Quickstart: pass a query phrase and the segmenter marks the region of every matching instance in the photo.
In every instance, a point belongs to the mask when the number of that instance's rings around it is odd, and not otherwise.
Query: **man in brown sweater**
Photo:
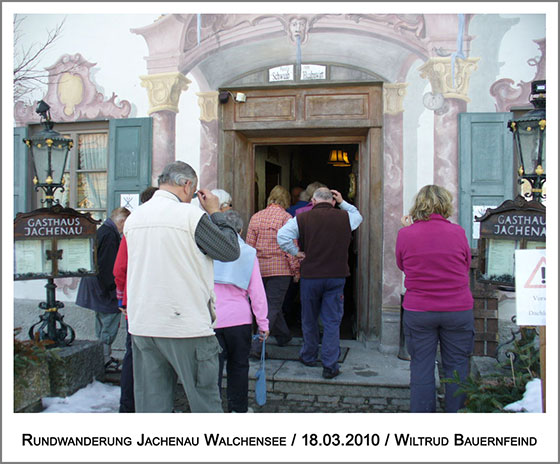
[[[340,351],[339,341],[340,335],[340,326],[344,309],[344,287],[346,278],[350,275],[348,263],[348,251],[353,232],[361,223],[363,218],[356,208],[343,200],[342,196],[338,191],[325,188],[318,188],[312,197],[313,207],[310,211],[303,213],[288,221],[279,231],[277,237],[279,246],[285,251],[302,259],[301,264],[301,293],[303,346],[300,352],[300,362],[311,367],[317,363],[320,337],[318,319],[320,315],[323,325],[323,336],[321,342],[321,360],[323,367],[323,377],[330,379],[340,374],[338,362]],[[293,242],[298,239],[299,249]],[[340,209],[334,207],[337,203]]]

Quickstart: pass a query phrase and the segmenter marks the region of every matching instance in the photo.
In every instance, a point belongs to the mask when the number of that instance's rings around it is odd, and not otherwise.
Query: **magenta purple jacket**
[[[464,229],[460,226],[452,223],[438,214],[432,214],[428,221],[417,221],[413,224],[399,230],[396,243],[396,259],[397,265],[405,274],[405,283],[406,291],[403,303],[404,309],[416,311],[458,311],[469,310],[473,308],[473,300],[469,285],[469,271],[471,260],[471,253]]]

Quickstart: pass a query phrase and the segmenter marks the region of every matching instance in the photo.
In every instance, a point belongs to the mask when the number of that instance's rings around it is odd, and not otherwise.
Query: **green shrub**
[[[441,379],[445,383],[455,383],[459,386],[457,394],[466,394],[465,408],[459,412],[504,412],[504,406],[522,399],[526,384],[531,380],[540,376],[540,355],[539,348],[536,342],[536,329],[522,328],[520,332],[520,338],[513,341],[513,346],[506,351],[506,360],[499,364],[503,372],[474,378],[470,376],[464,381],[460,380],[456,371],[453,378]]]

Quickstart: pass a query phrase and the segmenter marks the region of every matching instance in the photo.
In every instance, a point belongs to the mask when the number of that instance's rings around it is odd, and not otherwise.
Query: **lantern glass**
[[[527,121],[517,121],[519,138],[517,150],[520,151],[521,162],[523,166],[525,174],[534,174],[537,166],[541,165],[544,171],[546,171],[545,161],[546,145],[546,136],[545,131],[540,128],[538,120],[531,120]],[[539,150],[541,158],[539,161]]]
[[[61,185],[68,157],[71,140],[65,138],[57,137],[59,134],[55,132],[41,132],[39,137],[34,137],[31,142],[31,153],[36,175],[40,184],[44,184]]]

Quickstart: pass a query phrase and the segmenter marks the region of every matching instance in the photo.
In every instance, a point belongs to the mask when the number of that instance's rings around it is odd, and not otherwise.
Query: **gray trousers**
[[[110,346],[114,341],[118,333],[122,313],[120,311],[116,313],[105,313],[97,311],[95,313],[95,327],[96,337],[103,343]]]
[[[174,393],[178,378],[183,386],[192,412],[223,412],[220,394],[218,387],[218,371],[220,346],[215,336],[191,338],[175,338],[147,337],[132,335],[134,390],[136,412],[172,412],[174,404]]]

